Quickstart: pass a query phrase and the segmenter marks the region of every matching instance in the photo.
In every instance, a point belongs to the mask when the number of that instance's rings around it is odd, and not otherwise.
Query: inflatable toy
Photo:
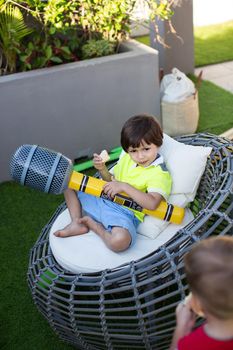
[[[172,222],[176,224],[181,223],[184,217],[184,208],[180,208],[171,204],[161,201],[160,205],[154,210],[150,210],[144,209],[125,194],[117,194],[113,199],[106,196],[103,191],[103,187],[106,182],[102,180],[98,179],[73,171],[72,161],[63,155],[54,151],[35,145],[22,145],[17,149],[12,158],[10,166],[12,178],[16,181],[23,185],[40,190],[47,193],[60,194],[67,188],[69,188],[84,192],[98,197],[102,197],[138,211],[142,211],[144,214],[155,216],[163,220]]]

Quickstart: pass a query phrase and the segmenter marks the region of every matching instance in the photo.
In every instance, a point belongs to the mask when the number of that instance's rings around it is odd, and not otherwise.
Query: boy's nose
[[[144,157],[143,151],[142,153],[141,151],[138,155],[139,160],[140,159],[143,159]]]

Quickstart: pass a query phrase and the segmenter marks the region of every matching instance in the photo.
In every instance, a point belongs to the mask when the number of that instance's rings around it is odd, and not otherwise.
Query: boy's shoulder
[[[186,336],[181,339],[178,343],[178,350],[187,350],[185,349],[193,350],[197,350],[195,349],[202,350],[215,349],[228,350],[232,349],[233,344],[233,340],[226,341],[222,341],[211,338],[205,333],[204,329],[204,325],[202,325]]]
[[[189,350],[196,349],[197,343],[199,346],[199,343],[203,341],[204,334],[203,330],[203,326],[200,326],[189,334],[179,340],[178,345],[178,349],[181,350],[186,349],[188,345]],[[205,344],[205,339],[204,342]]]

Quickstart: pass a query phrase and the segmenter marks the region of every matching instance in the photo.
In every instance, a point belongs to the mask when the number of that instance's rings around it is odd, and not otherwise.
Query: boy
[[[170,350],[178,349],[179,350],[233,350],[233,237],[227,236],[222,237],[218,237],[206,239],[196,244],[192,250],[185,256],[184,260],[187,279],[192,292],[186,303],[179,304],[176,310],[177,323]],[[204,316],[206,320],[204,324],[192,332],[195,322],[195,315]]]
[[[114,176],[110,173],[102,159],[98,154],[94,154],[93,162],[95,167],[100,173],[103,180],[108,181],[103,190],[107,196],[112,197],[116,194],[121,192],[125,193],[142,207],[153,211],[159,204],[163,197],[166,201],[171,191],[171,178],[163,162],[162,156],[158,154],[159,147],[162,145],[163,138],[163,134],[160,126],[153,116],[143,115],[139,115],[130,118],[124,125],[121,132],[121,145],[126,153],[121,157],[113,169]],[[101,237],[105,244],[112,250],[116,252],[123,251],[135,242],[137,225],[143,220],[144,214],[132,210],[102,198],[98,198],[81,192],[77,193],[70,189],[65,190],[65,198],[71,217],[71,223],[62,230],[55,232],[55,236],[62,237],[83,234],[91,230]],[[82,208],[86,215],[82,218]]]

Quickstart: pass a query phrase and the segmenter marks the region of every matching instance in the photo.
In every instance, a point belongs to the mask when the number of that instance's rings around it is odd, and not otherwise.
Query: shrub
[[[107,40],[105,39],[97,40],[93,39],[89,39],[82,47],[82,58],[85,59],[93,58],[98,57],[109,55],[114,53],[115,47],[115,45]]]
[[[3,75],[6,72],[14,72],[16,68],[16,59],[20,49],[20,44],[25,36],[29,35],[32,31],[32,29],[28,28],[24,22],[23,16],[19,8],[16,7],[9,4],[9,6],[4,6],[4,10],[0,12],[0,61],[0,71]],[[0,4],[0,6],[2,2],[2,9],[3,7],[3,0]]]
[[[130,21],[134,12],[137,0],[42,0],[0,0],[0,74],[6,74],[38,68],[47,67],[53,65],[115,53],[120,41],[125,39],[129,36],[130,30]],[[171,7],[173,0],[145,0],[149,10],[151,20],[155,20],[156,16],[161,19],[170,21],[173,11]]]

